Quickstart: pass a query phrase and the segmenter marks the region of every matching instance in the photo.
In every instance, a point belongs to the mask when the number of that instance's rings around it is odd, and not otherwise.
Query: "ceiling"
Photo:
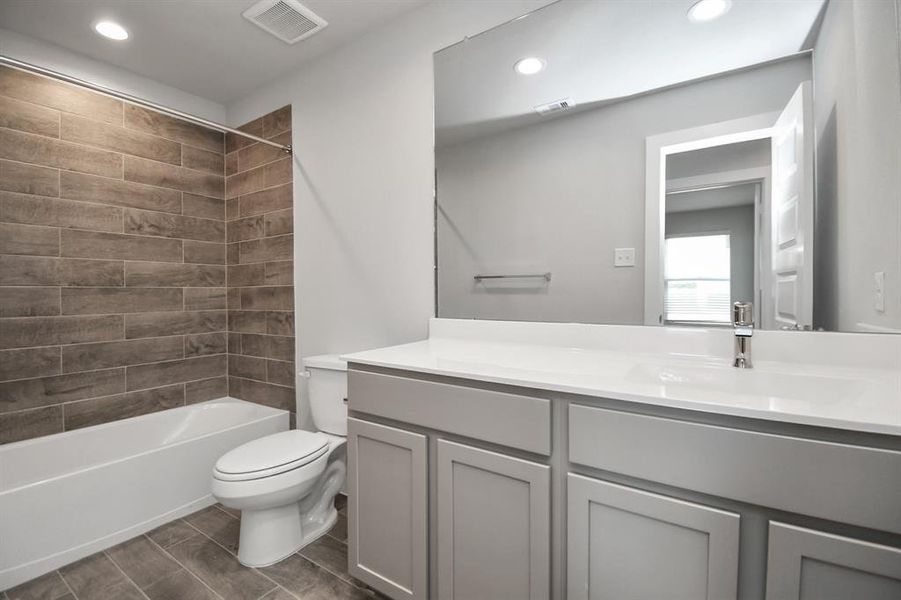
[[[734,207],[755,204],[758,183],[741,181],[720,184],[734,177],[746,178],[749,170],[769,170],[771,163],[771,138],[764,138],[672,154],[666,157],[665,169],[668,189],[665,201],[665,213],[672,213]],[[685,187],[690,181],[690,187]]]
[[[666,159],[666,176],[669,186],[672,180],[677,180],[687,178],[695,178],[706,175],[764,167],[768,168],[771,163],[771,138],[762,139],[733,143],[668,155]]]
[[[302,0],[303,4],[330,23],[323,31],[294,45],[285,44],[242,17],[242,12],[257,0],[1,0],[0,5],[0,27],[43,40],[221,104],[229,103],[297,68],[299,64],[350,42],[372,29],[424,4],[429,0],[368,0],[362,1]],[[101,18],[115,20],[128,29],[132,37],[123,43],[107,40],[94,33],[92,25]]]
[[[756,183],[743,183],[708,189],[704,189],[666,194],[665,213],[674,213],[735,207],[755,204],[756,192]]]
[[[439,146],[457,143],[471,137],[532,123],[542,118],[535,115],[534,106],[565,98],[571,99],[577,108],[595,107],[643,93],[785,57],[811,47],[812,33],[825,0],[733,0],[731,10],[719,19],[705,23],[692,23],[687,17],[688,8],[697,0],[646,0],[625,2],[621,0],[562,0],[436,53],[436,122]],[[546,68],[536,75],[524,76],[513,71],[515,61],[532,55],[546,60]]]

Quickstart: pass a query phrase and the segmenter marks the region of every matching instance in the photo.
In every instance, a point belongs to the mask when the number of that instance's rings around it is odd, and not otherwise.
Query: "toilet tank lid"
[[[347,371],[347,362],[341,359],[339,354],[326,354],[324,355],[311,356],[303,358],[303,364],[305,368],[315,368],[342,371]]]

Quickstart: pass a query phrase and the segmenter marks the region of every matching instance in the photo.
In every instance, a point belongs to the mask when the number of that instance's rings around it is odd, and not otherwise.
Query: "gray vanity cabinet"
[[[443,600],[492,600],[503,599],[540,600],[548,598],[550,593],[550,468],[545,465],[445,440],[440,438],[437,443],[437,513],[438,599]]]
[[[766,596],[767,600],[840,600],[855,599],[878,600],[898,600],[901,596],[901,549],[894,548],[772,521],[769,527]]]
[[[393,599],[425,600],[428,596],[428,469],[426,436],[399,429],[354,418],[348,418],[348,451],[354,457],[349,463],[348,481],[348,561],[350,574]]]
[[[751,421],[723,415],[710,416],[652,407],[636,407],[612,400],[548,394],[544,391],[373,368],[349,368],[349,573],[393,599],[478,600],[601,600],[705,600],[901,600],[901,441],[892,438]]]
[[[568,510],[567,514],[568,600],[615,598],[623,600],[657,598],[696,600],[735,600],[737,592],[739,545],[739,515],[725,511],[570,473],[567,478]]]

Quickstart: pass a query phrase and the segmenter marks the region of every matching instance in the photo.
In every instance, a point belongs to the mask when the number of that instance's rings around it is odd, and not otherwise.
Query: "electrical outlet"
[[[635,248],[616,248],[614,254],[614,267],[635,267]]]
[[[884,313],[885,311],[885,272],[880,271],[874,274],[874,308],[877,312]]]

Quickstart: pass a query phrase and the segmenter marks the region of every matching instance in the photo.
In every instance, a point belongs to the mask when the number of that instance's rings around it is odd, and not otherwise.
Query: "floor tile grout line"
[[[234,520],[236,520],[240,522],[240,518],[230,513],[222,508],[218,503],[216,504],[211,505]]]
[[[237,555],[222,544],[200,529],[189,522],[185,518],[184,522],[210,541],[218,546],[237,559]],[[276,581],[257,568],[253,567],[248,567],[277,587],[286,592],[291,596],[298,597],[282,586]],[[213,507],[227,515],[234,520],[240,521],[241,520],[223,511],[218,505],[214,504]],[[263,600],[264,597],[272,592],[275,588],[266,591],[266,592],[256,600]]]
[[[143,590],[118,564],[109,554],[106,549],[101,552],[120,572],[125,578],[129,582],[137,589],[141,596],[146,599],[150,600]],[[106,590],[107,589],[113,586],[107,586]]]
[[[75,600],[79,600],[77,595],[74,590],[69,583],[65,578],[58,568],[55,572],[60,578]],[[6,599],[8,600],[8,595]]]
[[[278,590],[285,592],[289,597],[294,598],[298,600],[303,600],[303,597],[295,593],[280,585],[278,587],[268,592],[257,600],[264,600]]]
[[[324,565],[302,554],[301,549],[294,553],[301,558],[322,569],[339,580],[353,587],[364,591],[368,591],[367,588],[361,586],[346,578],[352,578],[352,576],[348,573],[346,577],[339,574],[333,571]]]
[[[174,573],[162,576],[145,585],[143,588],[138,586],[137,582],[132,579],[108,552],[122,544],[119,544],[103,551],[107,556],[132,583],[142,591],[169,577]],[[138,538],[143,538],[155,546],[160,547],[152,541],[146,533],[145,533],[126,541],[132,541]],[[172,560],[180,567],[180,570],[186,567],[173,558]]]
[[[326,536],[345,546],[347,546],[348,545],[346,541],[339,538],[327,532]]]
[[[237,560],[237,554],[200,529],[184,519],[184,522],[199,533],[208,540],[222,549]],[[258,569],[254,567],[246,567],[258,574],[278,588],[284,589],[280,584],[263,573]],[[256,600],[260,600],[267,594],[271,593],[274,588],[268,590]],[[210,505],[217,508],[216,505]]]
[[[187,566],[180,561],[173,554],[168,551],[168,548],[171,548],[191,539],[191,537],[171,545],[166,549],[156,542],[146,534],[144,535],[151,543],[162,551],[165,555],[169,557],[192,577],[198,581],[220,600],[227,600],[212,588]],[[202,532],[201,532],[182,519],[181,520],[187,525],[202,535]]]

